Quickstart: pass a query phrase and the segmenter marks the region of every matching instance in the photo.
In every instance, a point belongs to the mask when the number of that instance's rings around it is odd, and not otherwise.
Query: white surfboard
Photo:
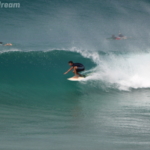
[[[85,79],[85,77],[80,77],[76,78],[72,77],[67,79],[70,81],[81,81]]]

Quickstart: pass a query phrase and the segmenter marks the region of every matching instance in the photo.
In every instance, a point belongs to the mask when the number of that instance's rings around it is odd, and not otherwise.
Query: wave
[[[43,51],[32,51],[24,52],[16,49],[12,49],[9,51],[5,51],[1,52],[0,57],[1,60],[0,65],[1,72],[0,75],[0,82],[10,84],[8,83],[13,83],[18,84],[16,83],[29,84],[29,83],[36,84],[56,84],[52,81],[58,77],[60,82],[69,76],[64,77],[63,74],[68,68],[67,63],[70,59],[77,62],[81,62],[85,65],[87,70],[85,72],[87,75],[89,72],[93,72],[82,82],[78,82],[81,84],[86,84],[91,87],[97,87],[101,89],[115,89],[128,91],[131,89],[146,88],[150,88],[150,71],[149,66],[150,62],[149,57],[150,59],[150,52],[130,53],[108,52],[98,51],[94,51],[84,50],[74,47],[67,50],[68,49],[56,50],[52,49]]]

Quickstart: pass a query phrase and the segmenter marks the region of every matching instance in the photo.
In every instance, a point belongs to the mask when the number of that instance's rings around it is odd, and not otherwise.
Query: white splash
[[[105,55],[101,55],[97,52],[92,52],[84,50],[73,48],[70,50],[81,54],[84,57],[92,59],[92,60],[97,66],[91,70],[90,71],[94,72],[88,77],[87,77],[85,81],[94,81],[102,83],[103,82],[107,86],[112,88],[116,88],[120,90],[124,90],[128,91],[132,88],[136,89],[141,88],[149,88],[150,86],[150,53],[147,52],[139,53],[118,54],[118,55],[111,53]]]

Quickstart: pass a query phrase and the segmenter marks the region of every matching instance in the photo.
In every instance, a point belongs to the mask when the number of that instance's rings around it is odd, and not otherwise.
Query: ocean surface
[[[0,42],[13,44],[13,46],[6,46],[0,45],[0,150],[150,150],[150,0],[42,0],[9,0],[7,1],[3,0],[2,3],[9,2],[20,3],[21,8],[0,8]],[[63,74],[69,69],[68,62],[70,60],[84,64],[86,68],[84,74],[90,74],[83,81],[77,82],[68,81],[67,78],[72,77],[73,73]],[[117,35],[121,33],[128,37],[126,40],[113,40],[109,39],[113,34]]]

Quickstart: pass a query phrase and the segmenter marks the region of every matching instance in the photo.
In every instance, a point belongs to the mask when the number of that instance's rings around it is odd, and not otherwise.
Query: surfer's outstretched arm
[[[66,74],[72,70],[73,68],[72,66],[68,71],[63,74]]]

